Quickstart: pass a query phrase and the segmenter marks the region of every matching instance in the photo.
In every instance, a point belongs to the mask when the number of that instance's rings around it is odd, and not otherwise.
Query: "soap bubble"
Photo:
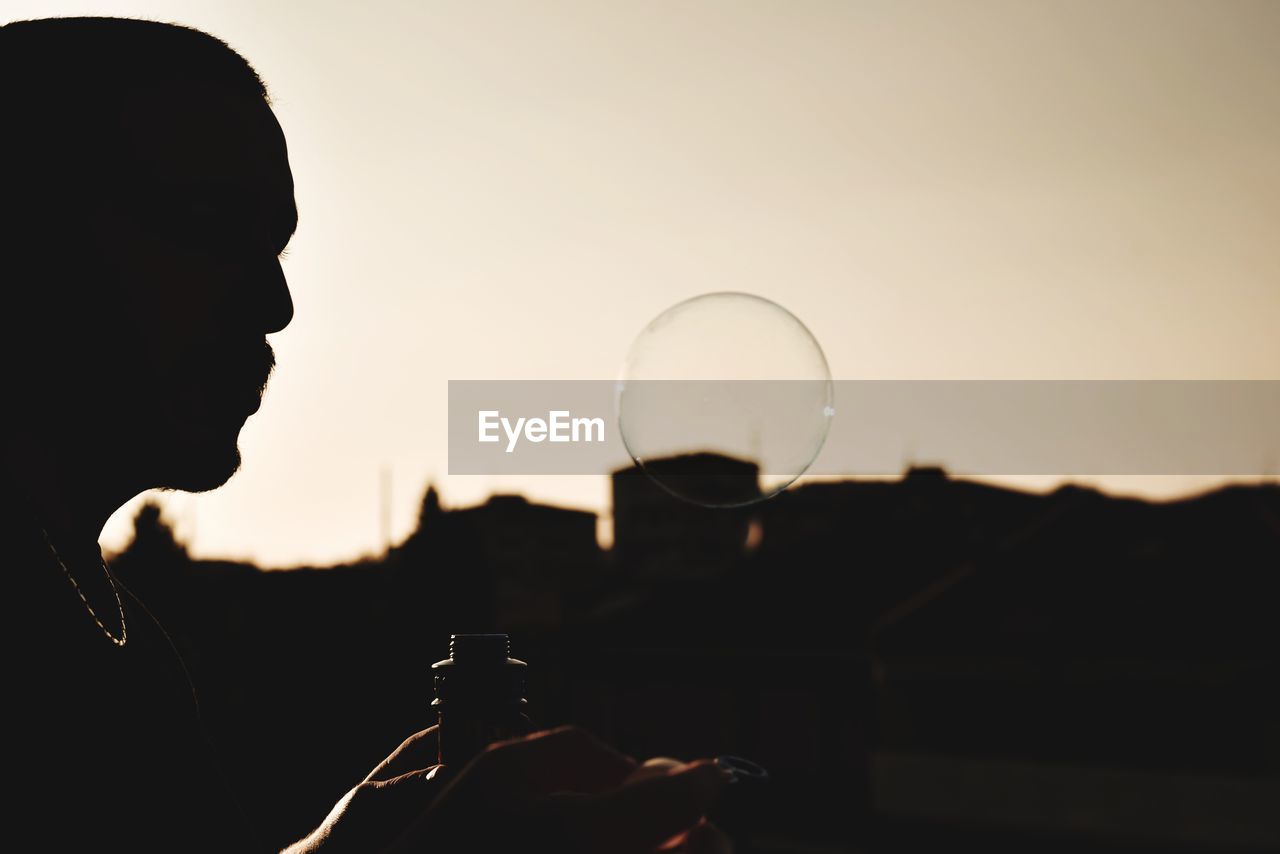
[[[635,463],[663,488],[676,496],[703,506],[726,507],[745,505],[771,497],[795,481],[818,456],[834,414],[832,381],[826,359],[816,339],[797,317],[773,301],[743,292],[717,292],[694,297],[665,310],[644,328],[630,347],[617,384],[616,405],[621,438]]]

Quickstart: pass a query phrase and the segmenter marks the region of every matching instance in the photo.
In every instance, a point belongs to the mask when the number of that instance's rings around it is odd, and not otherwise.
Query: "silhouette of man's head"
[[[260,79],[247,61],[214,37],[189,28],[138,20],[83,18],[15,22],[0,28],[0,280],[5,302],[0,350],[5,372],[9,440],[36,437],[69,463],[94,471],[129,471],[136,488],[212,489],[226,481],[239,466],[238,432],[258,404],[274,359],[265,336],[288,325],[294,308],[278,259],[297,223],[285,140]]]

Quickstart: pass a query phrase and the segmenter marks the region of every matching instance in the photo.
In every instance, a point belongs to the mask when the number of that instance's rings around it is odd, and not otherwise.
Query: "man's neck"
[[[102,466],[88,467],[57,451],[47,442],[35,437],[9,437],[3,448],[3,472],[12,489],[19,493],[19,498],[29,503],[30,509],[53,540],[61,544],[64,549],[80,553],[97,552],[97,542],[108,518],[121,506],[139,492],[122,483]]]

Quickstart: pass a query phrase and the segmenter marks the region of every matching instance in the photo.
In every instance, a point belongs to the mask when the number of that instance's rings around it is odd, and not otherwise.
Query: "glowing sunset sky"
[[[407,533],[429,477],[452,505],[476,502],[493,490],[520,490],[538,499],[603,509],[605,479],[446,477],[445,395],[448,379],[612,378],[635,333],[667,306],[703,291],[744,290],[781,302],[812,328],[837,378],[1275,379],[1280,373],[1280,2],[1162,0],[947,2],[824,0],[616,2],[612,0],[307,2],[63,2],[4,0],[5,19],[100,13],[175,21],[210,31],[244,54],[266,79],[288,139],[302,221],[285,265],[297,308],[292,326],[272,338],[280,364],[263,406],[241,435],[246,468],[224,489],[204,496],[166,496],[169,513],[198,555],[251,556],[269,565],[338,561],[378,547],[379,470],[393,471],[393,532]],[[1205,478],[1099,478],[1110,489],[1168,496],[1206,485]],[[111,520],[104,544],[124,543],[134,502]]]

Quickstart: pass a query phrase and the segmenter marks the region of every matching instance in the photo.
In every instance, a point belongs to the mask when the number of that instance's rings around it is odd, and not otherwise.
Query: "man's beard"
[[[274,352],[264,337],[223,338],[193,344],[157,365],[158,357],[147,353],[140,335],[113,331],[121,327],[105,323],[61,333],[62,343],[12,353],[8,417],[16,429],[43,435],[59,456],[89,477],[107,477],[139,492],[152,488],[202,492],[225,484],[240,468],[239,434],[247,418],[256,409],[275,365]]]
[[[226,484],[243,464],[237,440],[244,423],[260,402],[274,365],[274,353],[264,338],[205,347],[177,365],[168,365],[168,378],[130,384],[103,378],[83,384],[86,377],[67,385],[81,385],[80,405],[63,395],[61,410],[69,403],[80,413],[62,424],[78,426],[66,431],[64,441],[76,449],[72,453],[114,457],[107,467],[120,469],[143,488],[206,492]]]
[[[273,351],[265,339],[221,347],[204,349],[186,372],[191,384],[168,389],[163,407],[168,415],[161,423],[167,427],[156,434],[164,488],[193,492],[209,491],[225,484],[240,469],[242,458],[238,445],[239,433],[246,420],[258,408],[275,363]]]

